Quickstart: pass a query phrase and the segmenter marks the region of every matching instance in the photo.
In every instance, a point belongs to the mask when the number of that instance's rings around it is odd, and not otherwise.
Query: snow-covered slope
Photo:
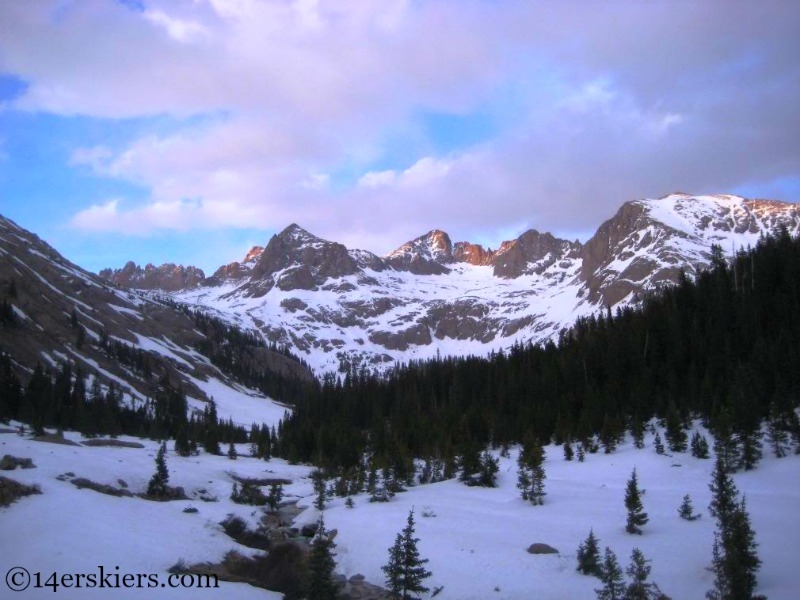
[[[553,339],[578,318],[604,309],[637,302],[648,292],[677,281],[682,269],[690,276],[711,264],[711,244],[719,244],[728,255],[785,226],[793,235],[800,231],[800,212],[795,204],[752,200],[731,196],[694,196],[674,194],[661,199],[629,201],[584,244],[558,239],[532,230],[492,251],[464,242],[452,244],[446,233],[436,230],[405,244],[382,259],[366,251],[354,251],[312,235],[293,225],[272,238],[253,267],[240,276],[208,279],[205,285],[177,292],[176,299],[202,308],[239,325],[261,331],[267,339],[290,346],[319,373],[354,364],[381,369],[398,362],[444,355],[486,354],[522,342]]]
[[[10,304],[15,315],[14,322],[0,325],[0,350],[9,355],[20,379],[25,383],[38,364],[55,372],[67,360],[86,377],[97,374],[105,386],[115,385],[127,403],[145,402],[165,379],[175,388],[181,388],[194,406],[199,408],[212,397],[234,399],[261,407],[261,412],[254,407],[244,425],[265,421],[275,424],[285,408],[256,393],[238,386],[196,348],[208,337],[199,330],[191,317],[158,297],[115,286],[71,263],[38,237],[0,216],[0,299]],[[305,368],[281,353],[260,347],[252,349],[260,367],[293,375],[311,377]],[[221,406],[220,416],[229,416],[228,406]]]
[[[584,463],[563,461],[561,447],[547,446],[545,505],[536,507],[520,499],[516,486],[516,448],[508,458],[500,458],[499,488],[469,488],[454,480],[410,488],[387,503],[369,503],[365,493],[354,496],[355,508],[346,508],[341,497],[329,501],[324,514],[327,529],[337,528],[336,570],[349,576],[362,573],[370,582],[383,585],[381,566],[387,562],[388,550],[414,508],[420,555],[433,575],[425,582],[431,589],[441,587],[440,600],[590,600],[600,581],[576,572],[576,549],[593,528],[602,548],[609,545],[625,568],[635,546],[652,562],[651,579],[674,600],[702,598],[713,583],[709,567],[715,525],[707,510],[713,461],[696,459],[687,454],[657,456],[647,435],[645,448],[637,451],[628,440],[614,454],[588,454]],[[56,478],[67,472],[118,488],[122,479],[133,493],[143,492],[153,472],[157,443],[139,439],[145,448],[67,446],[32,441],[12,433],[0,433],[3,454],[32,458],[37,468],[2,473],[20,482],[40,485],[43,494],[23,498],[0,512],[0,539],[6,541],[0,556],[0,573],[18,565],[43,574],[96,572],[99,565],[125,573],[154,573],[165,582],[168,568],[182,558],[187,564],[219,561],[231,549],[247,555],[253,552],[226,537],[218,523],[231,513],[255,526],[261,510],[234,504],[228,498],[235,475],[242,477],[282,477],[294,482],[286,486],[287,498],[306,508],[295,521],[298,526],[317,521],[308,467],[289,465],[278,458],[267,462],[246,457],[247,447],[241,446],[238,460],[204,454],[184,459],[170,451],[167,457],[171,485],[183,486],[190,497],[201,488],[219,499],[215,503],[195,500],[152,502],[137,498],[109,497]],[[767,455],[753,471],[737,473],[733,477],[748,506],[762,564],[757,592],[773,600],[793,600],[800,586],[796,558],[800,553],[800,481],[797,477],[800,455],[777,459]],[[240,584],[222,584],[218,590],[112,590],[114,598],[276,598],[280,596]],[[642,500],[649,519],[641,536],[625,533],[624,488],[634,466],[645,493]],[[55,594],[49,589],[27,591],[27,597],[108,598],[109,590],[61,589]],[[678,518],[677,509],[686,493],[703,517],[691,523]],[[530,555],[525,550],[538,541],[558,549],[558,555]],[[200,510],[195,515],[182,512],[188,505]]]

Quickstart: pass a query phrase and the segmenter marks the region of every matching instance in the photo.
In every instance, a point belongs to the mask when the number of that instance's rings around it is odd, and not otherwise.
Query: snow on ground
[[[709,489],[713,461],[696,459],[687,454],[659,457],[649,445],[641,451],[626,442],[612,455],[588,454],[584,463],[563,461],[561,447],[547,447],[546,504],[537,508],[521,500],[516,487],[516,453],[501,459],[498,489],[469,488],[455,481],[413,487],[385,504],[371,504],[365,495],[354,496],[355,508],[347,509],[342,498],[331,499],[324,513],[327,528],[337,528],[337,570],[350,576],[360,572],[372,583],[383,584],[382,566],[396,535],[404,527],[409,510],[414,509],[421,556],[431,560],[426,566],[434,574],[426,583],[431,588],[443,586],[439,599],[573,600],[594,599],[599,580],[576,573],[575,549],[593,527],[602,547],[611,546],[623,567],[628,564],[631,550],[638,546],[652,562],[652,579],[674,600],[702,598],[713,582],[708,567],[715,523],[708,513]],[[242,456],[236,461],[204,454],[184,459],[169,451],[170,485],[182,485],[190,495],[202,488],[218,498],[218,503],[193,500],[158,503],[135,498],[110,497],[55,479],[65,471],[113,486],[122,478],[133,492],[143,492],[153,472],[157,442],[142,439],[145,449],[72,446],[35,442],[12,433],[0,434],[0,453],[32,458],[37,468],[2,473],[18,481],[40,485],[44,494],[23,498],[0,512],[0,577],[13,565],[44,573],[95,573],[100,565],[126,573],[156,573],[165,578],[167,569],[182,558],[188,563],[219,560],[232,548],[246,554],[252,552],[229,539],[217,525],[231,512],[254,524],[259,519],[257,508],[235,505],[229,499],[232,483],[231,472],[250,477],[285,477],[295,482],[286,487],[287,498],[301,498],[299,505],[309,507],[297,518],[298,525],[316,521],[308,466],[292,466],[277,458],[266,462]],[[795,558],[800,554],[800,455],[777,459],[766,455],[756,470],[733,475],[739,490],[746,496],[762,562],[758,591],[772,600],[796,599],[800,581]],[[280,596],[245,586],[221,583],[219,590],[75,590],[59,589],[57,598],[276,598]],[[624,488],[633,468],[637,468],[644,506],[650,519],[641,536],[625,534]],[[687,492],[703,518],[689,523],[679,518],[676,510]],[[560,555],[530,555],[525,549],[534,542],[548,543],[560,551]],[[29,590],[27,598],[50,597],[51,590]],[[181,512],[190,505],[200,509],[196,515]],[[77,433],[66,436],[79,441]]]
[[[272,426],[277,426],[278,423],[291,408],[257,392],[235,384],[227,384],[213,377],[203,380],[191,376],[187,376],[194,384],[214,400],[217,410],[218,417],[225,420],[232,419],[235,424],[244,426],[248,428],[254,423],[259,425],[263,423]],[[187,398],[189,405],[201,411],[207,406],[206,402],[191,398]]]
[[[121,478],[133,493],[144,492],[155,469],[156,442],[125,437],[119,439],[141,442],[146,448],[70,446],[32,441],[12,433],[0,434],[0,453],[32,458],[37,468],[1,473],[22,483],[40,485],[43,494],[22,498],[0,512],[0,597],[8,597],[4,578],[9,568],[22,566],[32,573],[40,571],[43,582],[50,573],[98,573],[101,564],[106,572],[158,574],[161,583],[167,582],[169,568],[182,559],[188,564],[220,560],[232,548],[245,555],[253,552],[226,536],[218,524],[230,513],[237,514],[254,525],[258,516],[252,507],[236,505],[229,500],[233,481],[231,472],[243,477],[281,477],[297,481],[285,488],[287,498],[310,495],[312,487],[307,478],[309,467],[291,466],[277,459],[267,462],[243,456],[237,460],[207,455],[183,458],[170,451],[167,458],[171,486],[183,486],[190,497],[202,488],[218,498],[219,502],[204,502],[198,499],[166,502],[154,502],[136,498],[119,498],[76,487],[55,477],[68,472],[101,483],[118,487]],[[52,597],[73,599],[94,598],[146,598],[150,599],[209,598],[274,599],[282,596],[245,585],[220,582],[219,589],[84,589],[58,589],[56,595],[48,588],[27,590],[21,597],[34,598]],[[182,513],[187,506],[197,507],[197,514]],[[68,438],[80,440],[80,435],[67,433]],[[244,455],[247,451],[243,444],[239,449]]]

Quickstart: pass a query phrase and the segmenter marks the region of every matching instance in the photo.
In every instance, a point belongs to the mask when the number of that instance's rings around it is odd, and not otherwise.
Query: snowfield
[[[714,523],[707,510],[713,460],[697,460],[688,454],[657,456],[648,435],[646,449],[638,450],[628,441],[613,454],[588,454],[584,463],[564,461],[561,447],[547,446],[545,505],[536,507],[522,501],[516,488],[516,447],[509,458],[500,458],[499,488],[469,488],[454,480],[411,488],[388,503],[369,503],[366,495],[354,496],[355,508],[346,508],[342,498],[330,499],[325,511],[326,528],[336,530],[337,571],[350,576],[361,572],[370,582],[383,585],[382,567],[396,535],[404,526],[409,510],[414,509],[419,550],[433,576],[425,582],[431,589],[443,587],[437,599],[591,600],[600,580],[576,573],[576,549],[592,527],[602,547],[611,546],[624,569],[635,546],[653,561],[651,577],[673,600],[702,598],[711,585],[710,565]],[[37,468],[1,472],[5,476],[27,484],[39,484],[42,494],[22,498],[0,511],[0,575],[20,566],[45,578],[51,573],[97,573],[101,564],[107,572],[157,574],[165,583],[168,569],[182,558],[187,564],[219,560],[232,548],[244,554],[254,553],[227,537],[218,524],[231,512],[255,525],[262,509],[231,503],[232,473],[245,477],[284,477],[294,482],[285,487],[286,499],[308,508],[295,520],[298,525],[317,521],[308,466],[248,458],[246,445],[239,446],[239,460],[205,454],[183,458],[168,449],[169,485],[184,487],[189,497],[203,489],[219,501],[192,500],[161,502],[107,496],[56,478],[66,472],[117,487],[121,478],[133,493],[144,492],[153,473],[157,442],[124,437],[119,439],[143,443],[144,448],[72,446],[37,442],[10,432],[0,433],[0,454],[31,458]],[[772,600],[797,599],[800,582],[797,559],[800,554],[800,455],[774,459],[766,453],[756,470],[733,475],[740,494],[745,494],[762,562],[758,591]],[[27,590],[20,598],[245,598],[269,599],[281,596],[245,585],[220,582],[220,589],[57,589]],[[625,533],[624,488],[634,466],[644,493],[643,503],[650,520],[640,537]],[[692,523],[680,519],[676,511],[687,492],[703,518]],[[559,555],[530,555],[525,549],[536,541],[558,548]],[[199,509],[197,514],[182,513],[188,505]],[[79,434],[66,433],[67,438],[80,442]],[[1,597],[10,597],[3,580]]]

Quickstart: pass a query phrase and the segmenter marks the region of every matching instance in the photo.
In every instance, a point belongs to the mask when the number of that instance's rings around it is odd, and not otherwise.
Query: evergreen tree
[[[693,521],[699,519],[701,515],[699,514],[694,514],[694,509],[692,505],[690,495],[686,493],[678,510],[678,513],[681,518],[689,521]]]
[[[756,574],[761,564],[756,551],[757,545],[746,508],[746,501],[743,497],[741,503],[734,505],[725,524],[718,519],[718,528],[714,535],[714,543],[712,553],[712,564],[709,570],[714,574],[714,586],[705,596],[710,600],[755,600],[754,592],[757,584]]]
[[[580,444],[579,442],[577,452],[577,457],[579,462],[584,462],[585,460],[585,451],[584,446],[581,442]]]
[[[278,483],[272,483],[267,497],[267,503],[273,511],[277,510],[280,503],[283,498],[283,488],[282,484]]]
[[[564,457],[566,461],[572,461],[574,456],[574,452],[571,444],[568,440],[564,442],[563,447]]]
[[[645,428],[640,415],[637,411],[631,420],[630,431],[635,446],[638,450],[644,448],[644,436]]]
[[[335,600],[338,596],[338,586],[333,578],[335,563],[334,558],[335,554],[334,549],[336,545],[325,528],[323,517],[321,514],[317,524],[317,532],[311,543],[311,548],[308,559],[309,574],[308,579],[307,600]]]
[[[788,455],[790,447],[789,441],[791,428],[789,420],[783,415],[778,407],[777,403],[773,401],[770,406],[769,417],[767,421],[767,442],[773,453],[776,458],[782,458]]]
[[[625,590],[623,600],[657,600],[664,597],[655,583],[647,581],[649,577],[651,569],[649,564],[651,561],[647,560],[638,548],[634,548],[631,555],[631,564],[625,569],[630,581]]]
[[[420,558],[417,546],[419,538],[414,537],[415,529],[412,509],[409,513],[406,526],[397,537],[394,545],[389,551],[390,555],[388,563],[382,569],[386,575],[387,587],[394,598],[415,598],[410,594],[418,594],[427,592],[428,588],[423,585],[423,581],[433,574],[423,567],[429,560]]]
[[[585,541],[580,543],[577,552],[577,559],[578,563],[577,570],[586,575],[590,575],[599,577],[601,574],[601,570],[599,546],[599,542],[590,528],[590,532]]]
[[[665,449],[659,432],[657,431],[655,435],[654,442],[654,447],[657,454],[661,455],[665,455]]]
[[[231,441],[229,445],[227,453],[227,457],[232,460],[237,460],[238,456],[238,454],[233,442]]]
[[[687,435],[683,427],[683,424],[677,409],[674,403],[670,403],[670,405],[666,419],[666,423],[665,436],[667,440],[667,444],[671,452],[675,453],[680,452],[685,452],[688,446],[688,442]]]
[[[603,587],[595,590],[598,600],[623,600],[625,592],[625,587],[623,577],[623,573],[616,556],[610,548],[606,546],[602,565],[600,577]]]
[[[721,457],[717,457],[715,464],[715,468],[712,474],[712,480],[709,486],[712,496],[708,509],[711,516],[717,519],[721,531],[727,531],[731,516],[736,506],[738,491],[731,477],[726,470],[724,461]]]
[[[162,498],[166,496],[168,492],[168,487],[169,473],[167,468],[165,456],[166,454],[166,442],[162,442],[155,460],[156,467],[156,471],[149,482],[147,492],[147,496]]]
[[[315,508],[320,511],[324,511],[326,500],[326,486],[323,473],[319,470],[314,470],[311,474],[313,488],[316,494],[314,504]]]
[[[692,436],[690,445],[691,451],[691,455],[696,458],[705,459],[709,458],[709,450],[708,443],[705,437],[697,431],[695,431]]]
[[[529,501],[534,505],[542,505],[546,494],[544,482],[546,476],[543,465],[545,458],[544,449],[536,439],[530,440],[522,447],[518,459],[518,482],[517,486],[521,491],[522,498]]]
[[[498,460],[493,457],[488,451],[484,451],[481,456],[480,469],[477,485],[484,487],[496,487],[496,475],[499,470],[499,465]]]
[[[635,467],[626,486],[625,499],[625,506],[627,510],[627,518],[626,531],[631,534],[642,534],[641,527],[645,525],[649,519],[647,513],[644,512],[641,500],[641,492],[638,487],[638,483],[636,470]]]

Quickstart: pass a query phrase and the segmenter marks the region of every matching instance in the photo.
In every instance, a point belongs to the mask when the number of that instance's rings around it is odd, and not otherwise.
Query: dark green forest
[[[282,428],[281,451],[288,459],[311,462],[330,469],[356,467],[366,453],[374,467],[406,471],[413,457],[450,461],[457,456],[475,456],[477,449],[533,440],[558,443],[577,442],[590,449],[601,446],[610,451],[627,431],[639,436],[644,423],[655,417],[663,420],[673,450],[685,448],[685,429],[693,418],[702,418],[722,444],[728,444],[746,469],[753,466],[760,455],[762,421],[767,419],[785,436],[799,437],[795,409],[800,401],[800,241],[785,232],[727,260],[718,246],[712,249],[712,268],[644,300],[639,309],[625,308],[579,321],[554,344],[518,346],[486,358],[446,358],[399,367],[383,378],[356,372],[326,378],[319,387],[308,390]]]
[[[94,378],[88,391],[86,374],[66,364],[55,374],[39,366],[24,387],[15,376],[9,356],[0,351],[0,419],[18,418],[41,433],[45,426],[77,430],[87,435],[122,433],[159,439],[176,439],[176,449],[185,454],[200,446],[219,454],[219,443],[250,441],[259,457],[281,456],[293,461],[313,463],[331,472],[363,467],[368,456],[370,470],[389,469],[400,481],[414,475],[413,458],[435,459],[451,477],[457,465],[478,469],[481,449],[516,444],[577,444],[580,451],[612,450],[628,431],[638,440],[652,417],[660,418],[671,451],[685,451],[690,420],[700,418],[712,430],[718,453],[725,455],[730,468],[753,468],[761,454],[763,422],[777,446],[800,448],[800,426],[796,412],[800,399],[800,240],[785,232],[727,260],[719,247],[713,248],[712,268],[644,300],[639,308],[611,310],[578,322],[555,343],[521,346],[488,357],[446,358],[400,366],[382,377],[355,369],[341,376],[329,375],[320,382],[271,373],[252,359],[252,349],[267,347],[261,339],[183,306],[206,336],[203,350],[221,370],[240,381],[296,406],[277,429],[255,424],[248,430],[217,418],[212,404],[203,415],[187,415],[185,394],[165,376],[154,379],[150,400],[136,407],[125,405],[115,384]],[[116,341],[100,340],[105,352],[144,378],[155,378],[147,353]],[[14,326],[12,312],[8,311],[3,327]]]

